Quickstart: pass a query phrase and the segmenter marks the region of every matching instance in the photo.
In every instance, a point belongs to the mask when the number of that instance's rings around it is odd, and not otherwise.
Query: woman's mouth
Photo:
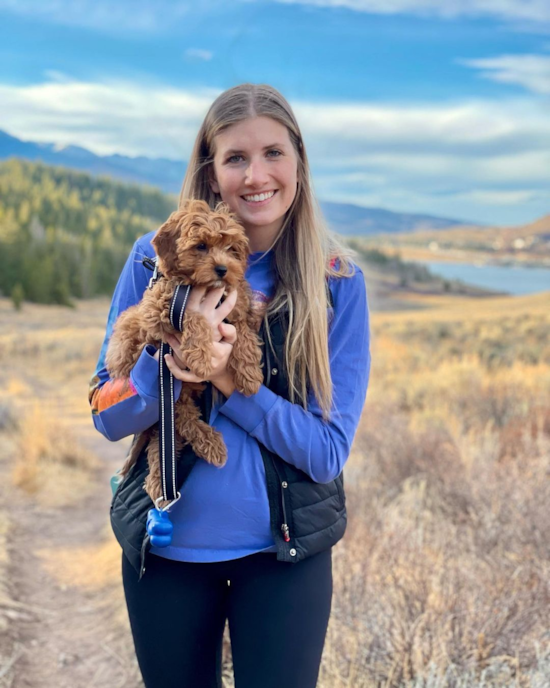
[[[257,207],[267,205],[272,199],[279,190],[271,190],[273,191],[266,192],[259,194],[248,194],[240,197],[250,206]]]

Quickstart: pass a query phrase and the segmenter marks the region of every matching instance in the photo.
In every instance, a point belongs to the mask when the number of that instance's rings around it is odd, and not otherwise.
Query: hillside
[[[490,263],[495,264],[509,264],[516,263],[550,268],[550,213],[527,225],[504,227],[486,227],[464,226],[437,231],[419,231],[395,234],[385,233],[373,238],[365,238],[363,245],[367,248],[376,248],[392,255],[398,253],[405,260],[422,260]]]
[[[135,239],[159,226],[177,206],[176,199],[154,189],[121,183],[79,172],[14,159],[0,164],[0,249],[3,259],[3,268],[0,272],[0,293],[10,296],[15,288],[23,299],[41,303],[71,304],[71,297],[88,298],[98,295],[110,295]]]

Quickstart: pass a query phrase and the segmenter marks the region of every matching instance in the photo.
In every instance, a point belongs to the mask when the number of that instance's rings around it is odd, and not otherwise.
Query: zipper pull
[[[287,524],[283,523],[281,526],[281,530],[282,530],[285,542],[289,542],[290,541],[289,528]]]

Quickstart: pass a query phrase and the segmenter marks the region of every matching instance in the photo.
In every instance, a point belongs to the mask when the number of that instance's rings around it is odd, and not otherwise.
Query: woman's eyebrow
[[[224,155],[231,155],[244,153],[245,151],[238,149],[230,149],[226,151],[225,150]],[[284,144],[280,143],[274,143],[264,147],[263,150],[267,150],[273,148],[284,148]]]

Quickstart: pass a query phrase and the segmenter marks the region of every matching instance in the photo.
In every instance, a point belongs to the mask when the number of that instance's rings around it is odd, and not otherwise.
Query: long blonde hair
[[[289,322],[285,346],[285,361],[288,377],[290,402],[300,401],[307,409],[308,384],[315,395],[325,420],[329,418],[332,402],[332,384],[329,361],[326,279],[329,275],[350,276],[351,260],[356,253],[343,246],[328,228],[312,189],[308,159],[299,127],[290,105],[278,91],[269,85],[245,83],[227,90],[218,96],[207,113],[197,135],[180,194],[180,207],[187,198],[204,199],[213,209],[222,197],[212,191],[209,181],[209,168],[214,159],[216,135],[236,123],[252,117],[267,116],[285,126],[298,157],[298,188],[293,202],[286,214],[282,227],[272,245],[278,281],[274,297],[269,304],[264,319],[266,331],[271,345],[268,318],[284,309],[288,308]]]

